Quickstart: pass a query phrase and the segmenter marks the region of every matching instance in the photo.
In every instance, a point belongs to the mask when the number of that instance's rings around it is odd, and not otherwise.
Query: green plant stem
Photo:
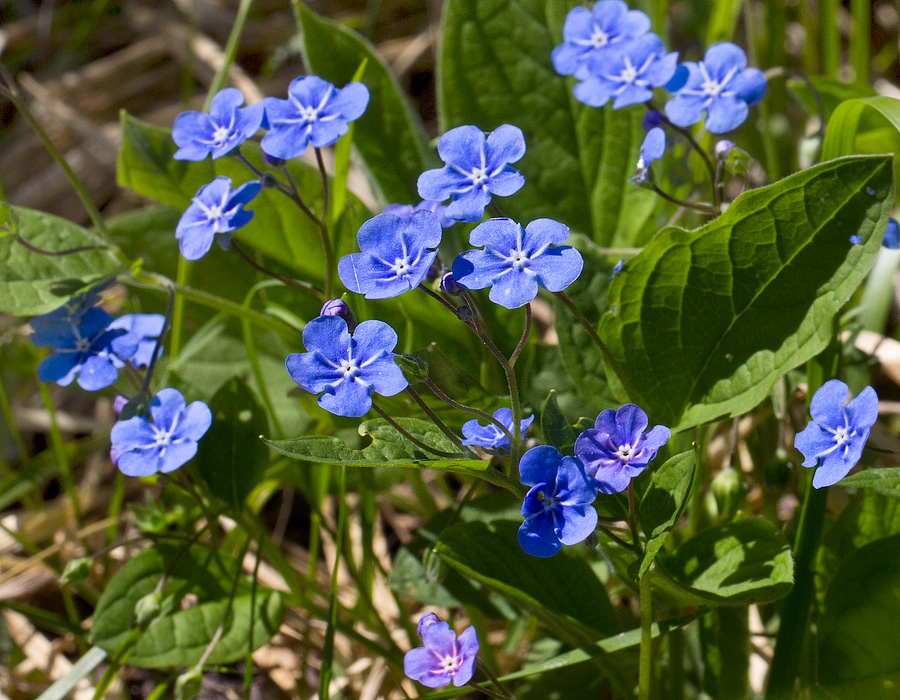
[[[16,422],[11,403],[5,389],[2,379],[2,374],[0,374],[0,406],[10,432],[17,447],[19,452],[21,465],[23,470],[27,470],[30,465],[30,457],[27,450],[26,444]],[[9,474],[5,473],[2,475],[6,476]]]
[[[412,385],[407,385],[406,390],[407,392],[425,413],[429,418],[457,447],[462,452],[471,452],[470,448],[463,445],[461,440],[426,403]]]
[[[868,77],[870,61],[869,54],[871,40],[870,36],[871,22],[871,0],[851,0],[851,10],[853,21],[853,28],[850,39],[850,54],[851,62],[855,71],[855,82],[859,85],[864,86],[868,85]]]
[[[259,389],[260,396],[271,418],[276,434],[280,439],[285,437],[284,429],[278,417],[268,389],[268,385],[263,374],[250,321],[244,318],[241,322],[244,341],[253,374]],[[251,288],[245,296],[244,309],[250,309],[254,297],[257,292],[269,286],[278,285],[277,281],[271,280],[258,283]]]
[[[304,292],[312,296],[322,302],[328,297],[312,285],[306,282],[292,279],[281,275],[267,268],[255,260],[237,241],[232,239],[230,243],[230,248],[237,252],[241,258],[256,270],[286,285]]]
[[[213,98],[226,84],[229,71],[235,60],[240,38],[253,0],[241,0],[234,21],[232,28],[224,48],[224,60],[218,68],[208,90],[205,100],[203,110],[208,112]]]
[[[678,199],[664,191],[654,183],[650,182],[650,187],[658,196],[670,202],[679,206],[714,215],[719,215],[721,212],[719,208],[698,203],[694,203]],[[716,180],[716,176],[714,171],[713,178],[713,194],[716,195],[717,191]]]
[[[436,385],[432,379],[427,378],[423,381],[433,393],[440,399],[452,407],[479,417],[491,423],[501,430],[510,442],[512,442],[512,435],[505,425],[488,413],[479,409],[465,405],[456,401],[448,396]]]
[[[401,426],[388,414],[383,409],[373,402],[371,407],[387,422],[405,438],[420,448],[437,456],[447,458],[452,458],[467,457],[465,454],[452,453],[436,449],[424,443],[412,435]]]
[[[530,303],[525,303],[525,323],[523,333],[516,347],[510,357],[509,360],[510,365],[514,366],[526,343],[532,324],[532,309]]]
[[[182,344],[182,335],[184,312],[184,303],[185,299],[183,295],[179,294],[176,297],[173,309],[172,321],[171,340],[169,347],[169,353],[173,362],[178,358]],[[178,288],[185,287],[190,273],[190,262],[180,254],[177,263],[175,287]]]
[[[156,342],[151,360],[146,373],[141,391],[145,394],[149,394],[150,385],[167,336],[172,326],[175,305],[177,294],[173,284],[168,291],[168,296],[163,328]]]
[[[318,227],[325,260],[325,297],[331,299],[333,293],[334,255],[327,224],[328,216],[329,194],[328,178],[320,148],[314,148],[321,178],[323,191],[323,205]]]
[[[517,700],[516,696],[503,685],[484,662],[481,658],[476,658],[476,664],[478,669],[481,670],[497,690],[500,697],[505,698],[508,700]],[[477,686],[480,690],[484,691],[484,688]]]
[[[652,672],[653,668],[652,647],[652,627],[653,623],[651,577],[648,572],[640,580],[641,637],[639,663],[639,700],[650,700],[652,693]]]
[[[841,4],[840,0],[820,0],[819,6],[821,38],[822,74],[828,78],[836,78],[840,64],[840,36],[837,19],[838,9]]]
[[[319,679],[319,698],[330,698],[329,690],[330,682],[333,674],[332,669],[338,602],[337,596],[338,578],[347,520],[346,487],[346,468],[343,464],[340,468],[339,491],[339,503],[338,526],[335,542],[335,558],[331,584],[331,593],[328,612],[328,620],[323,652],[322,668]]]

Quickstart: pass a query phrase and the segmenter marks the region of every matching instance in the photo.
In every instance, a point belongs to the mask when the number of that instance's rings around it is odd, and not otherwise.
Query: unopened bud
[[[145,416],[149,415],[149,409],[151,398],[148,394],[142,393],[138,393],[120,409],[119,421],[124,421],[136,416]]]
[[[472,320],[473,314],[472,309],[467,305],[460,305],[456,310],[456,314],[458,318],[464,322],[468,322]]]
[[[351,309],[343,299],[333,299],[325,302],[319,314],[323,316],[337,316],[345,320],[351,333],[354,331],[358,324],[357,320]]]
[[[286,161],[283,159],[264,153],[263,155],[263,159],[266,165],[273,168],[277,168],[282,166]]]
[[[664,122],[662,113],[656,110],[649,110],[644,116],[642,122],[642,126],[645,131],[649,131],[654,128],[662,126]]]
[[[92,559],[88,557],[73,559],[68,561],[60,578],[60,584],[67,585],[80,582],[86,579],[90,574],[92,570]]]
[[[116,414],[120,415],[127,404],[128,400],[125,396],[117,395],[113,402],[113,409]]]
[[[453,296],[458,296],[461,292],[461,288],[452,272],[446,272],[441,279],[440,286],[441,290],[447,294]]]
[[[414,355],[409,355],[399,354],[395,356],[395,360],[400,367],[405,377],[409,384],[414,384],[422,382],[428,378],[429,368],[428,362],[422,358]]]
[[[587,537],[584,541],[585,545],[590,548],[596,548],[599,544],[599,538],[598,534],[593,530]]]
[[[201,691],[203,678],[201,669],[195,667],[178,676],[176,681],[175,694],[176,700],[188,700],[197,696]]]
[[[135,619],[136,624],[141,631],[145,631],[153,621],[161,615],[162,609],[162,593],[155,590],[144,596],[137,601],[134,611]]]
[[[714,147],[714,151],[716,158],[724,160],[734,147],[734,143],[726,138],[717,142]]]
[[[266,173],[261,176],[260,183],[262,189],[276,189],[280,186],[280,182],[276,176],[270,173]]]
[[[720,518],[727,518],[733,516],[743,505],[747,495],[747,489],[740,474],[733,467],[728,467],[720,472],[713,480],[711,484],[711,491],[715,500]]]

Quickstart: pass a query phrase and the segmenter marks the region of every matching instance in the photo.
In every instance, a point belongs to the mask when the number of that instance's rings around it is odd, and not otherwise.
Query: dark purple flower
[[[427,613],[418,622],[418,633],[423,641],[424,646],[415,648],[407,652],[404,657],[404,671],[407,676],[431,688],[447,686],[452,682],[454,686],[461,687],[470,681],[474,674],[479,643],[474,626],[469,626],[458,637],[450,628],[448,623],[442,621],[433,613]]]

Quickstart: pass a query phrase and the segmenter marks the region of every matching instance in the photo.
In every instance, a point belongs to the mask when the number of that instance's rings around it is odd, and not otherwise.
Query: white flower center
[[[216,128],[213,134],[213,139],[216,144],[221,144],[225,142],[229,136],[230,132],[229,128],[224,126],[220,126]]]
[[[90,347],[90,341],[85,338],[80,338],[76,344],[76,350],[79,352],[86,352]]]
[[[530,259],[524,251],[516,250],[511,252],[509,260],[515,269],[523,269],[529,267],[530,263]]]
[[[833,438],[837,445],[841,445],[848,441],[850,436],[849,433],[849,428],[845,427],[841,427],[836,430]]]
[[[411,266],[406,258],[399,258],[398,256],[395,260],[391,268],[397,277],[406,276],[411,273]]]
[[[626,60],[626,66],[620,74],[619,79],[621,82],[628,83],[632,83],[636,79],[637,75],[637,71],[633,65]]]
[[[606,46],[609,42],[609,36],[603,31],[599,27],[595,27],[594,31],[590,39],[591,44],[596,48],[600,48]]]
[[[300,110],[301,117],[308,121],[315,121],[318,117],[318,108],[311,106],[309,107],[305,107]]]
[[[172,437],[171,432],[163,430],[156,430],[155,439],[155,445],[161,447],[169,445],[171,441]]]
[[[615,454],[622,462],[628,463],[632,457],[634,455],[635,451],[633,446],[629,444],[624,444],[619,447]]]
[[[470,177],[474,185],[477,186],[483,185],[488,179],[486,168],[474,168],[471,173]]]
[[[708,95],[714,96],[718,96],[725,87],[715,80],[710,79],[703,82],[702,87],[703,92]]]
[[[209,208],[207,212],[207,219],[210,221],[215,221],[222,217],[223,209],[220,205],[216,205]]]
[[[343,374],[345,379],[353,380],[358,375],[360,371],[359,367],[354,359],[345,359],[341,361],[339,369]]]
[[[453,676],[457,673],[461,665],[461,660],[455,654],[441,657],[440,663],[441,669],[443,672]]]

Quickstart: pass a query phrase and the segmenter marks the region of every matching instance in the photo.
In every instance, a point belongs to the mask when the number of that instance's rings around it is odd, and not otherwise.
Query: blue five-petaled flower
[[[371,391],[387,396],[392,396],[404,390],[408,384],[394,358],[393,350],[399,340],[396,332],[386,323],[376,320],[364,321],[357,326],[352,336],[344,319],[338,316],[320,316],[309,322],[303,330],[303,340],[307,353],[291,353],[286,360],[287,371],[295,382],[311,393],[325,392],[317,399],[320,406],[333,414],[350,417],[362,417],[372,406]]]
[[[386,205],[381,213],[389,213],[398,216],[408,222],[413,213],[417,211],[426,210],[430,211],[438,216],[442,228],[448,228],[456,224],[457,221],[446,216],[446,205],[438,201],[422,200],[416,206],[394,203]]]
[[[331,145],[349,131],[349,122],[357,119],[365,112],[369,99],[369,91],[363,83],[353,82],[340,89],[315,75],[295,78],[288,87],[288,99],[268,97],[263,100],[265,112],[265,126],[269,130],[260,143],[266,154],[285,160],[301,156],[310,144],[317,149]]]
[[[640,474],[672,435],[666,426],[656,426],[648,432],[644,432],[648,425],[648,418],[645,412],[635,404],[625,404],[617,410],[607,409],[601,412],[596,420],[594,428],[586,430],[576,439],[575,453],[584,465],[586,473],[592,476],[599,484],[600,492],[608,494],[621,492],[626,489],[632,478]]]
[[[136,368],[146,367],[150,364],[156,350],[157,340],[163,330],[165,323],[165,317],[160,314],[127,314],[116,319],[108,326],[109,330],[122,330],[126,332],[112,341],[112,350],[123,360],[127,360]]]
[[[443,236],[439,218],[429,210],[421,210],[412,213],[407,221],[393,214],[385,213],[376,216],[364,223],[358,232],[358,242],[361,252],[345,256],[339,261],[338,270],[342,282],[350,290],[372,299],[395,297],[418,286],[428,272],[437,255],[437,249]]]
[[[582,541],[595,529],[599,516],[592,505],[597,495],[597,483],[586,474],[580,461],[574,457],[564,456],[555,447],[543,445],[528,450],[523,456],[520,463],[520,474],[522,483],[531,487],[524,500],[521,512],[525,519],[518,532],[518,538],[521,546],[529,554],[539,557],[550,557],[557,553],[563,545],[572,545]]]
[[[211,103],[209,113],[190,110],[179,114],[173,125],[172,138],[180,148],[172,157],[178,160],[201,161],[211,154],[213,159],[226,155],[255,134],[260,127],[263,120],[263,104],[259,103],[241,108],[244,98],[240,91],[234,88],[225,88],[216,94]]]
[[[201,188],[193,199],[191,204],[182,216],[176,228],[176,237],[179,241],[181,254],[188,260],[196,260],[202,258],[209,250],[215,238],[224,249],[230,242],[230,234],[248,223],[253,217],[253,212],[245,210],[244,206],[254,199],[261,189],[259,180],[252,180],[232,189],[232,182],[228,177],[220,176]]]
[[[196,454],[199,441],[208,430],[212,421],[212,415],[208,406],[201,401],[194,401],[188,406],[181,392],[172,388],[165,388],[157,393],[150,402],[149,411],[150,417],[138,415],[115,424],[111,432],[112,449],[110,454],[120,470],[128,476],[148,476],[159,472],[168,473],[182,466]]]
[[[534,300],[540,285],[552,292],[560,292],[577,279],[583,269],[583,260],[579,252],[570,246],[561,245],[568,239],[568,227],[550,219],[537,219],[524,228],[509,218],[495,218],[482,222],[471,232],[469,240],[472,246],[483,246],[483,250],[471,250],[457,256],[453,264],[453,274],[458,284],[468,289],[480,289],[491,286],[490,300],[511,310]]]
[[[518,161],[524,155],[526,148],[523,134],[519,128],[511,125],[502,125],[488,135],[471,124],[452,129],[441,136],[438,145],[438,152],[446,166],[421,173],[418,182],[418,193],[424,200],[443,201],[452,197],[452,202],[446,207],[446,216],[457,221],[474,222],[480,220],[484,214],[484,210],[491,200],[491,195],[508,196],[518,191],[524,184],[524,177],[508,164]]]
[[[703,61],[683,63],[689,73],[687,81],[665,106],[666,115],[674,124],[684,127],[699,122],[705,110],[706,114],[705,126],[711,133],[724,133],[732,130],[744,122],[748,115],[748,106],[761,101],[766,89],[766,78],[760,70],[746,67],[746,55],[739,46],[726,42],[720,42],[709,47]]]
[[[803,467],[818,467],[813,477],[813,487],[820,488],[832,485],[844,477],[858,462],[872,425],[876,422],[878,415],[878,398],[873,388],[868,386],[847,404],[849,389],[845,383],[835,379],[827,382],[815,393],[810,404],[811,422],[795,437],[794,446],[806,457],[802,463]]]
[[[489,422],[484,426],[479,423],[478,419],[472,419],[463,424],[462,431],[464,438],[462,445],[478,446],[484,448],[486,452],[493,454],[511,449],[508,437],[493,423]],[[513,435],[513,420],[511,408],[503,407],[493,413],[493,418],[506,427],[509,432]],[[520,421],[520,433],[523,438],[536,416],[533,415]]]
[[[479,643],[475,627],[470,625],[458,637],[446,622],[441,621],[434,613],[426,613],[418,622],[418,633],[425,646],[415,648],[407,652],[404,657],[404,674],[430,688],[446,686],[452,682],[454,686],[461,687],[470,681],[474,674]]]

